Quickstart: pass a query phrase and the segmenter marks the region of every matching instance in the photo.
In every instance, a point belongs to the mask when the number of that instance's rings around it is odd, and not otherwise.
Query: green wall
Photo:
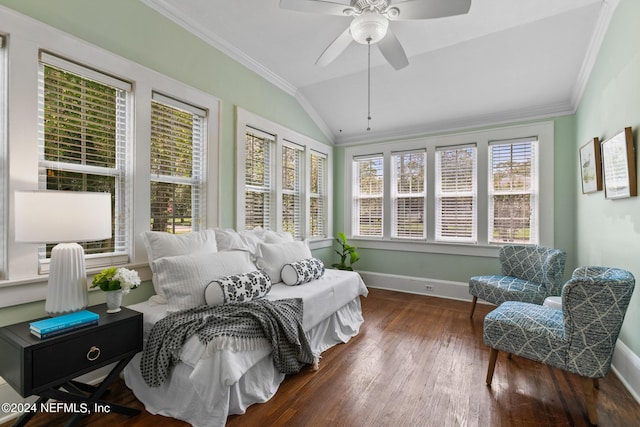
[[[361,259],[356,266],[359,270],[426,278],[461,282],[466,283],[472,275],[495,274],[499,269],[498,259],[492,257],[482,257],[411,252],[374,249],[358,249]],[[554,119],[554,137],[555,141],[554,158],[554,176],[555,180],[554,197],[554,221],[555,247],[565,250],[568,255],[566,270],[567,279],[575,266],[574,236],[575,232],[575,209],[573,202],[576,185],[574,177],[577,167],[574,150],[575,133],[574,116],[569,116]],[[334,228],[336,232],[344,230],[344,191],[345,187],[344,176],[344,147],[335,147],[334,152],[335,169],[334,176],[334,201],[335,205]],[[548,166],[542,165],[543,169]]]
[[[577,156],[579,147],[595,137],[605,140],[626,127],[632,127],[634,131],[634,142],[637,150],[640,125],[640,27],[637,22],[640,17],[640,2],[636,0],[621,0],[611,22],[576,115],[576,138],[573,149]],[[630,271],[640,280],[640,197],[616,200],[606,200],[603,192],[583,195],[576,191],[574,196],[577,222],[576,243],[577,260],[579,265],[597,265],[619,267]],[[636,355],[640,355],[640,336],[637,332],[637,326],[640,322],[640,292],[636,289],[630,304],[620,338]],[[573,175],[574,182],[579,183],[579,172]]]

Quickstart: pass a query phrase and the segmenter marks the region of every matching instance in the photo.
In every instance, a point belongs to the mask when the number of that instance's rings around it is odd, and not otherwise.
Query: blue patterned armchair
[[[632,274],[621,269],[598,267],[580,267],[574,271],[572,277],[564,286],[562,292],[562,309],[514,301],[503,303],[484,318],[484,341],[491,349],[486,382],[490,386],[499,350],[547,364],[583,377],[583,388],[590,422],[594,425],[598,423],[596,404],[598,389],[598,378],[602,378],[609,372],[614,349],[635,284],[635,280]]]
[[[499,248],[499,258],[501,269],[501,275],[475,276],[469,279],[469,293],[473,296],[470,317],[473,317],[478,298],[489,302],[498,305],[506,301],[519,301],[537,304],[542,304],[547,296],[559,296],[564,282],[564,273],[566,254],[561,250],[536,246],[509,245]]]

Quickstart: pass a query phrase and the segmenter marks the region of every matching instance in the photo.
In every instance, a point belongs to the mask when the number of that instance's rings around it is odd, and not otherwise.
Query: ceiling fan
[[[396,70],[402,69],[408,65],[408,60],[403,48],[398,39],[389,28],[389,20],[401,20],[428,19],[464,14],[470,10],[471,0],[352,0],[350,5],[330,1],[318,0],[280,0],[280,8],[303,12],[353,17],[351,25],[329,45],[316,61],[317,65],[326,66],[339,56],[349,45],[353,41],[363,44],[377,44],[381,53]]]

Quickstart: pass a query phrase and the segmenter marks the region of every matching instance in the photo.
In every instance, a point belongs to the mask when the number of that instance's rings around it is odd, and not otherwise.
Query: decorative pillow
[[[306,242],[302,241],[291,241],[293,242],[275,243],[260,243],[258,247],[258,256],[257,263],[258,267],[265,270],[271,278],[273,284],[281,282],[281,274],[282,267],[286,264],[298,261],[312,257],[310,250]]]
[[[218,251],[229,250],[247,250],[249,249],[245,243],[242,240],[239,233],[232,229],[214,228],[215,233]]]
[[[157,303],[166,303],[166,298],[162,289],[157,282],[154,261],[165,257],[169,257],[199,253],[203,252],[208,253],[217,252],[216,236],[213,230],[202,231],[176,235],[167,232],[149,231],[142,233],[141,236],[147,251],[148,260],[152,273],[152,280],[156,294],[152,300]]]
[[[272,283],[268,274],[261,270],[258,270],[247,273],[229,276],[210,282],[205,291],[205,299],[207,304],[212,306],[227,303],[231,303],[248,301],[264,297],[271,289]]]
[[[256,270],[255,264],[250,260],[250,254],[244,251],[226,251],[222,252],[201,253],[171,257],[165,257],[154,261],[158,284],[163,291],[167,301],[169,311],[176,311],[205,304],[205,289],[210,282],[223,277],[245,273]]]
[[[291,286],[303,284],[319,278],[324,274],[325,270],[323,262],[321,260],[314,258],[310,258],[284,265],[281,272],[282,281],[287,285]]]
[[[263,238],[264,243],[278,243],[289,242],[294,241],[293,235],[289,232],[277,232],[269,230],[264,231],[264,240]]]

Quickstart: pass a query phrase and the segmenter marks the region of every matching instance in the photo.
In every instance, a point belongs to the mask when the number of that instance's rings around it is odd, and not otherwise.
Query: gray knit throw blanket
[[[274,362],[279,371],[286,374],[296,373],[306,364],[313,364],[317,368],[318,356],[312,352],[307,336],[302,327],[303,303],[301,298],[270,301],[262,299],[239,303],[227,304],[216,306],[201,306],[170,314],[155,324],[145,344],[141,360],[141,373],[146,383],[153,388],[161,385],[168,377],[171,369],[179,360],[180,351],[184,343],[195,334],[205,346],[213,341],[233,343],[230,347],[222,345],[217,347],[238,350],[257,348],[266,341],[271,345]]]

